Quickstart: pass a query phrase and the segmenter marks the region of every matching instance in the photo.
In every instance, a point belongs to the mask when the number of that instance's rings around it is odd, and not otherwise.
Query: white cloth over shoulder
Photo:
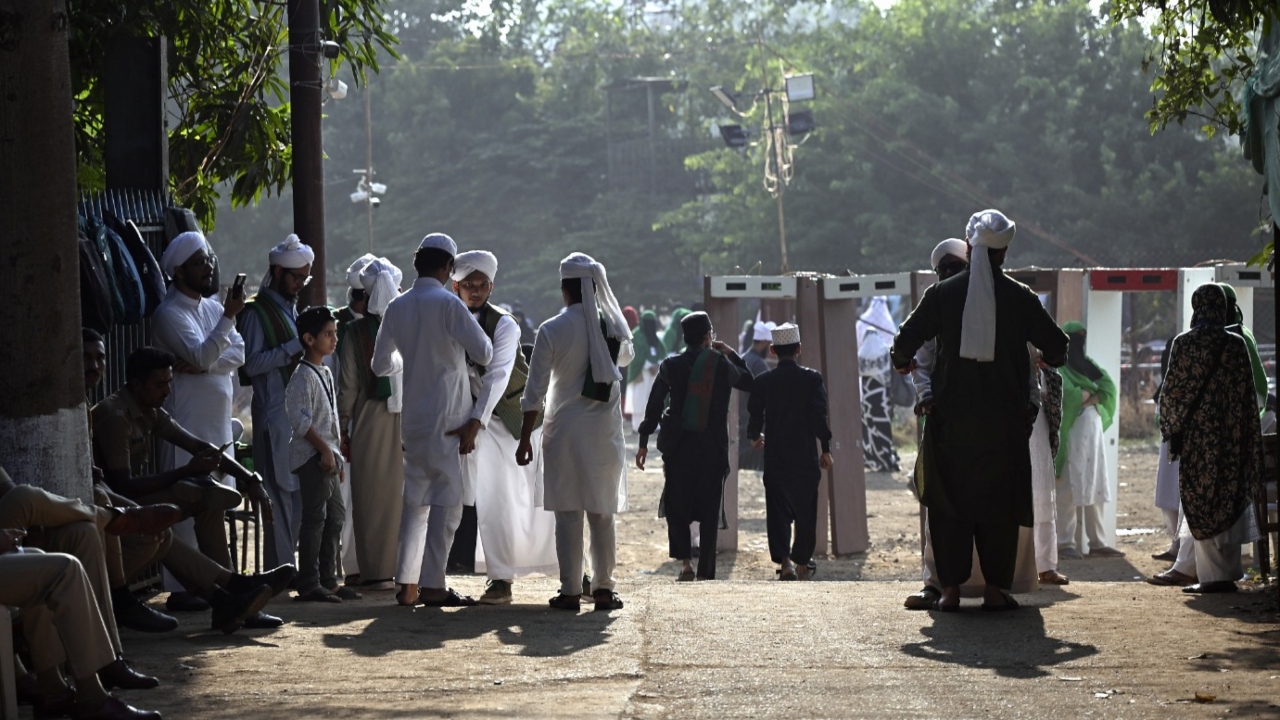
[[[401,270],[385,258],[378,258],[363,266],[359,277],[361,285],[368,294],[367,312],[380,316],[384,313],[388,305],[400,294],[399,289],[404,276]]]
[[[372,369],[377,376],[391,376],[403,371],[405,392],[402,416],[402,438],[405,451],[404,502],[413,508],[430,505],[451,506],[471,503],[462,479],[458,437],[445,434],[462,426],[470,416],[472,404],[465,357],[486,366],[493,355],[493,346],[464,303],[433,278],[419,278],[407,292],[393,300],[385,311],[375,343]]]
[[[609,285],[604,266],[583,253],[572,253],[561,261],[560,270],[561,279],[582,279],[582,304],[586,310],[582,317],[587,330],[585,339],[588,345],[592,377],[597,382],[612,382],[623,379],[618,369],[610,356],[605,338],[594,329],[598,326],[597,316],[604,317],[606,333],[610,338],[630,342],[632,336],[627,322]],[[588,284],[592,280],[594,288]]]
[[[998,210],[990,209],[975,213],[970,219],[965,234],[970,246],[977,251],[970,253],[969,280],[965,305],[962,316],[961,346],[959,352],[960,357],[985,362],[993,362],[995,355],[996,329],[996,311],[993,270],[986,250],[1007,248],[1016,234],[1016,225]]]
[[[546,408],[543,433],[545,508],[552,511],[584,510],[590,513],[616,513],[626,509],[626,488],[625,449],[620,402],[621,382],[612,383],[608,400],[603,402],[584,397],[582,392],[590,360],[588,328],[599,338],[599,322],[588,323],[583,304],[573,304],[538,329],[530,365],[530,375],[520,404],[524,412]],[[617,365],[625,367],[633,360],[634,350],[630,340],[621,343]]]

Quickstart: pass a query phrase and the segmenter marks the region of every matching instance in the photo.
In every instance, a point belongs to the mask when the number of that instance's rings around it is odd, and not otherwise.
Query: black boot
[[[212,609],[212,628],[221,629],[225,634],[232,634],[241,627],[247,618],[255,614],[267,605],[273,595],[271,585],[261,584],[253,591],[234,595],[220,588],[216,588],[210,598]]]
[[[126,586],[111,589],[111,592],[115,619],[118,626],[145,632],[161,633],[175,630],[180,625],[176,618],[156,610],[139,600]]]

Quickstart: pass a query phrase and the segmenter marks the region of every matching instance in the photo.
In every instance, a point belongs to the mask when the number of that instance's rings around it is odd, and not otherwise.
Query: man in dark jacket
[[[684,563],[678,581],[694,581],[690,528],[693,521],[700,522],[700,551],[696,579],[714,580],[718,530],[721,522],[723,485],[729,469],[728,409],[733,389],[752,390],[753,376],[742,358],[726,344],[717,340],[707,313],[694,311],[680,320],[686,351],[663,361],[649,397],[641,428],[636,461],[637,467],[644,470],[648,438],[662,423],[658,444],[663,455],[665,480],[662,503],[667,518],[670,557]]]
[[[809,580],[814,569],[810,562],[816,543],[818,495],[821,472],[832,467],[827,396],[822,376],[818,371],[801,366],[796,361],[800,354],[799,327],[786,322],[772,330],[772,350],[778,359],[777,367],[757,378],[749,402],[748,436],[757,448],[763,447],[768,541],[772,560],[779,564],[779,580]],[[795,541],[791,542],[791,523],[795,524]],[[767,444],[761,430],[767,432]]]

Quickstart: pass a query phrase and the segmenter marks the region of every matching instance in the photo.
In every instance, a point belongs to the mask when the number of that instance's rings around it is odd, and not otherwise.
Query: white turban
[[[177,235],[169,244],[163,252],[160,262],[161,268],[166,275],[172,278],[176,269],[188,260],[192,255],[202,250],[211,253],[205,237],[200,232],[188,231]]]
[[[364,289],[361,279],[361,274],[363,269],[378,258],[372,254],[366,253],[354,261],[349,267],[347,271],[347,281],[349,286],[354,289]]]
[[[403,276],[403,272],[385,258],[377,258],[370,262],[361,270],[360,277],[361,286],[368,292],[368,301],[367,312],[379,316],[383,315],[387,307],[399,294],[399,289]]]
[[[967,244],[962,240],[955,238],[950,238],[943,241],[936,246],[931,255],[930,262],[930,268],[936,270],[943,258],[949,255],[964,259],[967,257]]]
[[[970,253],[969,281],[965,306],[963,310],[960,357],[985,362],[993,361],[995,357],[996,327],[996,311],[993,271],[986,250],[1007,248],[1016,233],[1016,225],[998,210],[990,209],[976,213],[970,218],[966,231],[966,240],[975,251]]]
[[[560,275],[562,279],[582,279],[582,294],[589,346],[592,378],[596,382],[618,381],[622,379],[615,362],[610,356],[605,338],[599,331],[598,316],[603,315],[608,336],[623,341],[630,341],[632,336],[626,320],[608,283],[605,267],[586,254],[575,252],[563,259],[560,265]],[[594,281],[594,289],[589,285],[589,281]]]
[[[753,329],[753,342],[764,341],[772,341],[772,330],[777,326],[772,322],[765,322],[755,321]]]
[[[311,264],[314,260],[314,251],[300,240],[296,234],[289,234],[285,240],[273,248],[269,253],[269,265],[292,269],[301,268]],[[272,274],[269,269],[262,281],[261,287],[266,288],[271,284]]]
[[[451,256],[457,257],[457,245],[451,237],[442,233],[431,233],[424,237],[419,246],[419,249],[424,249],[431,248],[443,250]]]
[[[495,280],[499,261],[493,253],[481,250],[475,250],[462,253],[456,256],[454,262],[455,268],[451,277],[455,281],[461,281],[473,272],[479,271],[491,281]]]

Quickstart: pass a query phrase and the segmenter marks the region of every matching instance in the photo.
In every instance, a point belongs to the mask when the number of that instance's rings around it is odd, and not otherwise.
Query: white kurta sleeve
[[[935,364],[936,340],[932,339],[922,344],[917,351],[915,357],[917,368],[912,374],[912,379],[915,387],[918,402],[924,402],[931,399],[931,374]]]
[[[526,412],[541,410],[549,386],[552,367],[555,355],[551,334],[545,325],[537,331],[529,366],[529,375],[521,401],[521,411]]]
[[[230,344],[209,369],[210,373],[220,374],[233,372],[243,366],[245,361],[245,344],[243,338],[232,324],[228,337]]]
[[[185,312],[177,312],[177,306],[170,306],[171,311],[154,315],[152,326],[153,343],[171,350],[181,360],[203,371],[211,371],[223,352],[231,345],[230,333],[234,332],[234,322],[222,315],[211,332],[205,334],[197,323],[198,316]]]
[[[395,319],[398,313],[394,312],[394,302],[385,312],[376,337],[371,365],[373,372],[380,377],[388,377],[399,374],[403,371],[403,362],[397,346],[395,335]]]
[[[634,343],[629,340],[622,340],[620,346],[617,363],[618,367],[627,367],[635,358],[635,354]],[[625,384],[625,373],[624,375],[624,386]]]
[[[493,342],[493,355],[481,380],[481,387],[471,415],[472,419],[479,420],[482,426],[487,426],[494,409],[506,390],[517,353],[520,352],[520,330],[514,319],[508,316],[503,316],[496,326]]]

